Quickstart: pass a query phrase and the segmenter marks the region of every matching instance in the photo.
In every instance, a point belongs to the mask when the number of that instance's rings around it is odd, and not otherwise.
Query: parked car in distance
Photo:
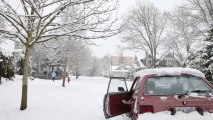
[[[137,120],[139,114],[144,114],[142,113],[150,112],[154,113],[164,111],[171,111],[171,115],[175,115],[176,111],[181,111],[187,113],[194,111],[196,111],[202,115],[203,115],[203,112],[208,112],[213,113],[213,85],[208,81],[204,78],[204,74],[197,70],[190,68],[157,68],[153,69],[148,69],[142,70],[136,73],[135,73],[132,84],[129,91],[127,85],[125,78],[111,78],[109,82],[107,92],[104,97],[103,106],[104,114],[106,118],[110,118],[116,116],[126,113],[132,120]]]

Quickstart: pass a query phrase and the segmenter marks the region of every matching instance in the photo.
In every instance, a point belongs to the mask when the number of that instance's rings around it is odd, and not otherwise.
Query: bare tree
[[[69,61],[69,62],[72,66],[72,70],[73,69],[75,73],[76,78],[77,80],[80,75],[83,68],[87,63],[88,62],[88,58],[91,56],[91,52],[88,47],[89,46],[84,44],[86,43],[82,43],[78,44],[73,44],[73,50],[70,55],[71,55],[71,57]]]
[[[55,54],[55,59],[59,60],[57,61],[62,61],[63,69],[63,75],[62,73],[63,79],[62,86],[65,87],[65,79],[67,76],[67,70],[69,66],[69,65],[73,65],[77,68],[75,68],[77,74],[76,78],[77,77],[78,79],[79,71],[84,64],[81,64],[86,61],[87,61],[87,57],[90,55],[88,50],[86,49],[88,45],[80,39],[78,39],[70,37],[66,37],[62,38],[64,39],[63,41],[59,41],[57,42],[58,46],[58,51],[56,55]]]
[[[166,46],[172,46],[168,49],[172,49],[176,55],[180,63],[184,64],[183,63],[185,60],[186,56],[189,52],[190,51],[193,44],[197,42],[198,38],[200,35],[200,33],[195,26],[198,22],[190,16],[187,14],[190,14],[190,11],[181,7],[177,7],[169,16],[170,23],[169,25],[170,27],[168,31],[167,36],[168,41],[166,42]],[[185,53],[187,54],[184,54]]]
[[[1,15],[0,18],[0,28],[3,28],[4,29],[6,25],[5,20]],[[1,37],[0,44],[2,41],[3,36],[0,31],[0,39]],[[0,12],[4,11],[3,10],[0,6]]]
[[[22,87],[21,110],[25,110],[27,107],[27,98],[28,78],[29,60],[31,52],[32,47],[37,43],[39,43],[51,40],[60,40],[59,37],[64,36],[69,36],[87,39],[109,37],[115,34],[117,30],[111,28],[116,19],[114,16],[114,20],[110,20],[113,13],[117,6],[118,5],[110,0],[44,0],[16,0],[19,2],[17,7],[13,7],[12,4],[5,0],[0,0],[0,4],[4,11],[0,11],[0,15],[11,25],[4,29],[0,28],[0,32],[5,36],[13,39],[22,43],[25,47],[24,69]],[[79,6],[79,16],[74,16],[70,15],[70,17],[76,18],[75,20],[63,23],[60,20],[66,12],[63,12],[70,7],[74,7],[75,6]],[[73,28],[69,27],[73,25],[78,25],[80,23],[78,27]],[[83,31],[84,31],[90,34],[78,34]],[[13,9],[18,7],[19,5],[19,10]],[[68,28],[65,26],[69,26]],[[66,31],[63,30],[66,29]]]
[[[151,3],[144,3],[141,2],[137,3],[137,8],[132,9],[130,12],[130,13],[124,22],[124,25],[123,30],[125,35],[123,38],[125,39],[122,41],[128,43],[129,48],[136,49],[144,50],[145,52],[146,53],[150,55],[152,59],[152,66],[155,66],[157,62],[156,57],[158,48],[161,42],[162,38],[162,34],[164,31],[165,26],[167,21],[163,14]]]
[[[79,39],[72,37],[66,36],[59,39],[61,39],[60,41],[58,40],[54,42],[50,41],[46,42],[44,47],[42,44],[39,44],[41,48],[35,52],[33,53],[34,61],[35,62],[39,59],[41,63],[46,63],[46,60],[48,60],[47,63],[48,65],[52,64],[52,66],[56,65],[57,66],[61,66],[59,67],[63,69],[62,75],[61,73],[63,79],[62,86],[65,87],[65,78],[67,77],[67,73],[72,71],[67,71],[72,69],[73,71],[73,72],[77,73],[77,78],[78,76],[82,70],[83,67],[85,67],[87,62],[91,55],[91,53],[89,49],[87,48],[88,46],[88,44],[81,39]],[[37,57],[37,51],[41,55],[45,54],[46,55],[42,58],[41,59],[42,56]],[[43,46],[43,51],[40,51],[40,50]],[[51,69],[54,70],[54,68]]]
[[[103,76],[108,77],[110,76],[111,68],[111,56],[108,54],[107,54],[103,57],[102,61],[103,67],[103,74],[102,72]]]
[[[191,47],[204,38],[202,37],[207,37],[207,31],[208,31],[212,28],[213,22],[213,0],[185,0],[183,5],[178,6],[176,10],[171,14],[173,14],[171,18],[170,19],[172,22],[172,28],[173,30],[167,35],[171,42],[173,46],[173,50],[175,50],[177,54],[178,57],[179,55],[179,61],[185,62],[187,58],[188,54],[191,49],[194,49]],[[199,48],[203,45],[199,44]],[[188,53],[185,56],[184,53]],[[181,48],[185,47],[184,48],[184,49]]]
[[[206,35],[208,30],[210,30],[213,24],[213,0],[187,0],[186,3],[181,6],[181,7],[190,11],[191,12],[187,15],[190,16],[194,19],[200,23],[195,25],[195,26],[205,37]]]
[[[52,50],[45,46],[45,45],[41,43],[39,44],[34,45],[33,49],[32,47],[31,59],[32,71],[34,71],[30,73],[35,77],[39,77],[39,75],[40,75],[43,68],[48,66],[49,64],[50,57],[52,53]]]

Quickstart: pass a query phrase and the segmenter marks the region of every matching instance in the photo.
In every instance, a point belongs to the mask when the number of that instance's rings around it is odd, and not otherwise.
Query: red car
[[[213,85],[208,81],[204,78],[204,74],[197,70],[189,68],[156,68],[154,69],[148,69],[142,70],[136,73],[135,73],[131,87],[129,91],[127,86],[129,81],[127,81],[123,78],[116,77],[110,79],[107,92],[104,97],[104,103],[103,107],[104,113],[106,118],[110,118],[116,116],[126,113],[132,120],[137,120],[138,115],[147,112],[151,112],[153,113],[163,111],[170,111],[173,116],[177,111],[181,111],[187,113],[194,111],[196,111],[203,115],[203,112],[208,112],[213,113]]]

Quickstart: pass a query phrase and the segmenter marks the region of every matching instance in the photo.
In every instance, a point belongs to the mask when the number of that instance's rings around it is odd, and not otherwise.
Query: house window
[[[167,60],[167,65],[169,66],[173,66],[173,61],[170,59]]]

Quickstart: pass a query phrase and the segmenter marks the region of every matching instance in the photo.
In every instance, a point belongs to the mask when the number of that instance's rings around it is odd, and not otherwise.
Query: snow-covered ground
[[[57,81],[53,82],[50,80],[44,80],[38,79],[32,80],[34,81],[29,80],[28,99],[28,106],[26,110],[22,111],[19,110],[21,99],[21,80],[19,76],[17,76],[15,81],[9,81],[7,82],[3,80],[3,84],[0,87],[0,120],[105,120],[102,104],[103,104],[103,97],[106,91],[108,83],[108,79],[100,77],[81,77],[76,81],[73,77],[70,83],[66,83],[66,87],[61,87],[62,81]],[[153,114],[149,113],[143,114],[139,116],[139,120],[213,120],[213,114],[206,113],[202,116],[195,112],[190,114],[178,113],[174,116],[169,115],[169,113],[165,112],[162,112]],[[124,115],[110,119],[113,120],[125,120],[128,118]]]

